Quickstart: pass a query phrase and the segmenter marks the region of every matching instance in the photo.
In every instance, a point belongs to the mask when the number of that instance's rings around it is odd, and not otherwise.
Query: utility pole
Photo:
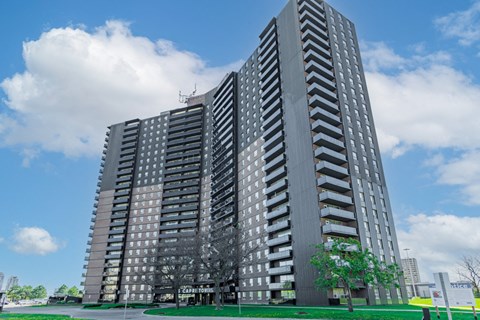
[[[411,269],[410,262],[408,252],[410,250],[409,248],[405,248],[404,250],[406,253],[408,265],[409,272],[410,274],[411,282],[413,290],[413,297],[417,297],[415,285],[415,280],[413,276],[412,267]]]

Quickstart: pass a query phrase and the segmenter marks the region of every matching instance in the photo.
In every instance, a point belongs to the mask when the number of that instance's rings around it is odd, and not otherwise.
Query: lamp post
[[[409,248],[405,248],[404,251],[406,252],[408,267],[411,279],[411,282],[413,290],[413,296],[415,297],[418,295],[416,294],[415,281],[413,275],[412,269],[410,265],[409,257],[408,252],[410,250]]]

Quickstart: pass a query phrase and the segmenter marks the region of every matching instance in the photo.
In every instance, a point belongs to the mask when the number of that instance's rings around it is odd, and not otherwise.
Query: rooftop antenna
[[[193,92],[191,94],[187,95],[182,94],[180,90],[179,93],[179,102],[182,103],[188,103],[188,101],[191,97],[195,96],[195,95],[197,91],[196,83],[195,83]]]

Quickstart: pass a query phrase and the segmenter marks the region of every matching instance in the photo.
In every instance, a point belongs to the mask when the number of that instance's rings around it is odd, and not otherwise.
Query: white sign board
[[[440,278],[437,276],[440,274],[435,274],[435,285],[431,285],[429,288],[432,299],[432,304],[436,306],[446,306],[445,295],[447,296],[449,306],[476,306],[476,302],[473,293],[473,289],[471,284],[466,282],[449,283],[447,274],[443,273],[442,278],[448,282],[448,284],[444,283],[445,291],[441,289],[443,284],[439,283]]]

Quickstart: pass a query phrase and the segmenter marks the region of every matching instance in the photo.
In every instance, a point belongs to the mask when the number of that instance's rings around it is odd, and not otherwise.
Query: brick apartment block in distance
[[[393,220],[354,24],[322,0],[290,0],[278,16],[270,21],[260,36],[259,45],[238,72],[229,72],[217,87],[203,95],[191,97],[186,106],[143,120],[136,119],[109,126],[102,161],[90,236],[84,284],[85,290],[84,302],[122,301],[127,287],[132,301],[157,300],[168,294],[168,290],[159,286],[150,292],[139,280],[138,271],[144,269],[148,248],[165,246],[180,236],[194,237],[196,233],[208,232],[209,224],[219,220],[240,225],[249,236],[264,235],[268,238],[254,254],[252,265],[239,268],[238,286],[244,303],[267,303],[273,299],[291,300],[299,305],[326,305],[329,298],[343,293],[341,288],[324,293],[315,289],[316,272],[309,262],[314,250],[312,245],[330,241],[336,237],[357,239],[383,261],[399,263],[400,257]],[[354,292],[356,297],[368,298],[369,304],[406,301],[405,285],[398,289],[364,287]],[[211,301],[210,293],[198,293],[203,301]]]

